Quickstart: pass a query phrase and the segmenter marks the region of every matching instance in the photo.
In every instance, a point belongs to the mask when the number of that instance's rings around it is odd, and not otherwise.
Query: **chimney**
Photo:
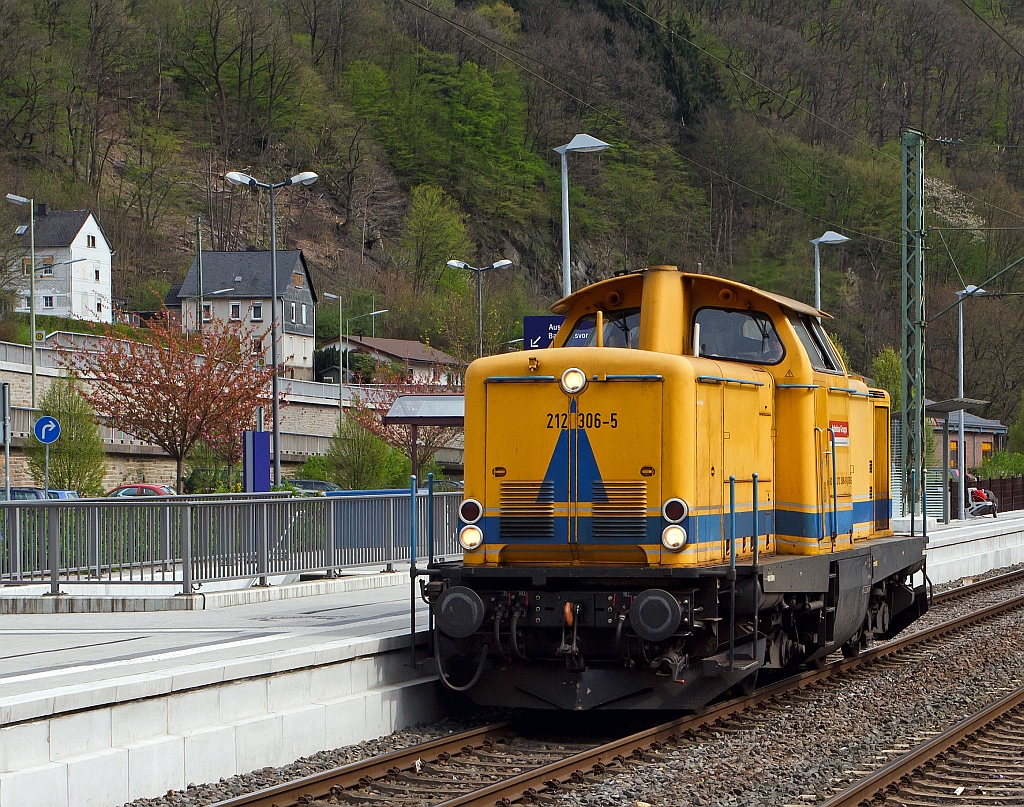
[[[36,215],[41,217],[47,215],[48,209],[48,205],[45,203],[39,203],[36,208]]]

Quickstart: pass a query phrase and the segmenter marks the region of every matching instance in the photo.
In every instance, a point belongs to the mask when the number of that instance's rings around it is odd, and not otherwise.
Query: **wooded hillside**
[[[486,263],[505,256],[517,263],[486,282],[485,340],[492,350],[520,335],[520,317],[546,309],[560,288],[560,219],[557,147],[583,131],[614,144],[609,152],[570,156],[573,266],[577,284],[649,263],[672,263],[731,276],[808,301],[813,298],[813,237],[835,228],[854,240],[822,249],[824,303],[855,368],[866,372],[880,348],[899,343],[899,132],[910,125],[931,136],[927,155],[929,223],[928,247],[929,309],[938,312],[964,283],[979,283],[1024,253],[1024,4],[1007,0],[854,0],[850,2],[640,2],[636,0],[451,2],[422,0],[0,0],[0,178],[3,188],[62,209],[92,207],[115,245],[115,294],[144,310],[183,276],[194,249],[194,216],[201,213],[204,245],[217,250],[267,246],[266,197],[226,184],[224,173],[242,169],[269,181],[309,168],[322,176],[314,186],[279,193],[280,242],[307,252],[320,291],[342,292],[347,316],[389,308],[377,326],[388,336],[427,339],[442,350],[469,358],[475,351],[475,298],[468,276],[444,267],[449,258]],[[1020,301],[1012,298],[971,299],[966,306],[968,394],[993,401],[987,416],[1016,420],[1024,375]],[[955,315],[929,327],[929,394],[940,399],[955,394]],[[0,221],[6,251],[19,210],[5,205]],[[1023,287],[1015,270],[987,288],[996,293]],[[337,333],[337,316],[324,306],[318,322],[323,334]]]

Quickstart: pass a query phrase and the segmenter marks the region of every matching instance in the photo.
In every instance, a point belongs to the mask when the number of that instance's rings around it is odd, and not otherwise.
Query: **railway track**
[[[860,780],[851,787],[825,802],[821,807],[897,807],[920,807],[986,804],[1000,805],[1021,804],[1024,800],[1024,686],[981,711]]]
[[[1024,569],[1022,569],[983,579],[938,593],[933,598],[933,603],[939,604],[1003,586],[1019,582],[1024,580]]]
[[[689,715],[603,743],[586,743],[531,740],[517,737],[510,722],[497,723],[352,764],[217,803],[216,807],[284,807],[346,804],[383,805],[428,805],[432,807],[487,807],[543,799],[543,794],[587,784],[606,771],[623,766],[659,761],[666,748],[703,728],[723,723],[747,710],[838,675],[913,649],[974,623],[1024,607],[1024,594],[863,652],[855,658],[834,662],[819,670],[810,670],[756,691],[752,695],[714,705],[695,715]],[[1024,573],[1016,572],[942,593],[945,600],[1023,578]]]

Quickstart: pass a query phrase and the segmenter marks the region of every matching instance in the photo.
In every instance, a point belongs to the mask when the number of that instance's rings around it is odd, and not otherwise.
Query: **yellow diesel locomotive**
[[[459,508],[463,561],[431,564],[425,591],[435,621],[434,658],[441,681],[482,704],[559,709],[698,709],[730,687],[750,688],[761,669],[781,670],[820,662],[837,648],[853,655],[873,637],[889,638],[926,610],[925,585],[913,583],[924,566],[924,538],[892,536],[889,478],[890,405],[887,394],[847,371],[812,306],[726,279],[655,266],[591,285],[558,302],[552,310],[567,317],[551,347],[475,360],[466,376],[465,497]]]

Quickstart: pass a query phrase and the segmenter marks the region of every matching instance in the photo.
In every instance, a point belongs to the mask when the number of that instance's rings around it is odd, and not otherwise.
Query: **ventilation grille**
[[[630,539],[641,543],[646,535],[647,483],[642,481],[593,481],[592,486],[592,533],[595,540],[608,539]]]
[[[543,539],[554,540],[554,501],[553,482],[547,481],[535,482],[506,481],[501,483],[500,537],[504,541],[510,541],[526,539]]]

